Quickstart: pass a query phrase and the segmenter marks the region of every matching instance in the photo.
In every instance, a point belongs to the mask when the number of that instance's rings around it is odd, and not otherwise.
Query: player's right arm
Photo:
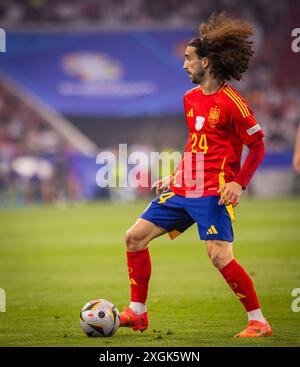
[[[154,183],[152,186],[152,188],[156,187],[156,195],[157,195],[164,191],[168,190],[174,181],[174,175],[170,175],[168,176],[167,176],[154,182]]]

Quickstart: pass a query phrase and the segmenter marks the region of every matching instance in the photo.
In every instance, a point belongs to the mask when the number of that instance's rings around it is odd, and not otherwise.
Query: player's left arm
[[[265,154],[264,135],[259,125],[254,118],[252,110],[248,107],[246,116],[235,110],[233,114],[233,125],[235,130],[240,137],[244,144],[248,146],[249,151],[245,161],[241,169],[234,179],[233,181],[226,183],[220,187],[219,192],[221,195],[219,202],[220,205],[227,205],[231,204],[235,206],[239,203],[241,195],[248,185],[263,159]]]
[[[219,203],[220,205],[224,204],[227,205],[231,204],[235,206],[239,203],[242,192],[245,190],[258,167],[263,159],[265,152],[265,146],[263,138],[260,139],[248,145],[249,151],[245,161],[240,171],[233,181],[226,183],[220,187],[219,192],[221,193],[221,197]]]

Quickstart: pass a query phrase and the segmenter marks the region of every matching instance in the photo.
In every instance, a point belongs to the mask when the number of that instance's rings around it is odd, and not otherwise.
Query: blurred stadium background
[[[246,78],[235,86],[249,102],[266,134],[267,153],[263,164],[248,190],[248,194],[259,196],[283,196],[299,194],[299,181],[292,169],[292,158],[296,128],[300,118],[300,88],[299,55],[291,51],[291,30],[296,27],[300,12],[300,5],[298,1],[190,0],[186,1],[174,0],[155,1],[139,0],[92,0],[80,1],[15,0],[0,2],[0,25],[6,32],[6,52],[0,54],[0,207],[25,205],[29,203],[61,203],[103,199],[130,200],[149,194],[149,190],[116,191],[97,187],[95,179],[98,167],[95,156],[102,150],[117,151],[119,143],[127,143],[130,149],[144,152],[182,150],[185,144],[186,132],[182,102],[183,93],[192,87],[182,67],[184,51],[187,41],[195,35],[199,22],[206,19],[214,11],[223,10],[253,22],[256,31],[253,38],[256,54]]]
[[[300,27],[300,2],[290,0],[30,0],[1,0],[0,5],[0,27],[6,31],[6,52],[0,52],[0,287],[6,291],[6,312],[0,312],[0,346],[212,346],[216,345],[299,346],[300,314],[291,310],[291,290],[299,288],[300,248],[299,176],[293,171],[292,160],[297,126],[300,121],[300,53],[291,52],[292,29]],[[123,240],[125,230],[132,224],[154,195],[150,188],[124,189],[99,188],[96,184],[96,175],[100,167],[96,162],[96,155],[103,151],[117,152],[119,145],[127,143],[129,151],[143,151],[148,157],[151,151],[183,151],[187,135],[182,101],[184,92],[192,87],[182,67],[186,44],[196,33],[200,22],[205,21],[212,12],[222,10],[248,20],[255,25],[254,46],[256,53],[245,79],[235,85],[251,106],[266,135],[266,157],[237,210],[235,254],[253,278],[264,309],[274,329],[274,337],[248,341],[235,340],[231,337],[246,325],[244,312],[208,259],[194,227],[172,242],[164,235],[151,245],[153,272],[150,287],[149,308],[151,328],[142,335],[122,329],[110,340],[91,340],[82,334],[78,321],[79,309],[89,300],[97,297],[110,299],[121,310],[128,300],[129,292]],[[115,175],[122,175],[122,167]]]

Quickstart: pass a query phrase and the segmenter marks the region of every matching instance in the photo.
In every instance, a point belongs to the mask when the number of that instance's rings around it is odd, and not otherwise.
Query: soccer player
[[[227,82],[232,79],[239,80],[247,69],[252,55],[252,42],[247,39],[253,32],[252,28],[247,22],[229,17],[224,12],[211,17],[207,23],[202,23],[199,28],[199,36],[191,40],[187,45],[183,67],[196,87],[188,91],[184,97],[184,105],[189,136],[182,162],[172,175],[155,182],[157,196],[132,227],[126,233],[127,262],[131,291],[131,302],[120,315],[121,326],[143,331],[148,328],[148,317],[146,305],[148,286],[151,274],[151,263],[148,245],[151,240],[166,233],[173,239],[193,224],[197,223],[200,238],[205,242],[208,256],[243,305],[248,315],[248,326],[235,337],[246,338],[268,336],[272,335],[271,327],[263,316],[254,285],[249,275],[233,256],[233,237],[232,223],[234,219],[233,207],[238,204],[242,193],[246,188],[264,156],[264,135],[251,110],[245,101]],[[247,145],[249,149],[244,165],[240,168],[243,145]]]

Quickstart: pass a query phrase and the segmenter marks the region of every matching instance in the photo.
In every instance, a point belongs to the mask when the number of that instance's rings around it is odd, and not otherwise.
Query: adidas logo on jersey
[[[194,116],[193,109],[192,107],[187,114],[187,117],[193,117]]]

